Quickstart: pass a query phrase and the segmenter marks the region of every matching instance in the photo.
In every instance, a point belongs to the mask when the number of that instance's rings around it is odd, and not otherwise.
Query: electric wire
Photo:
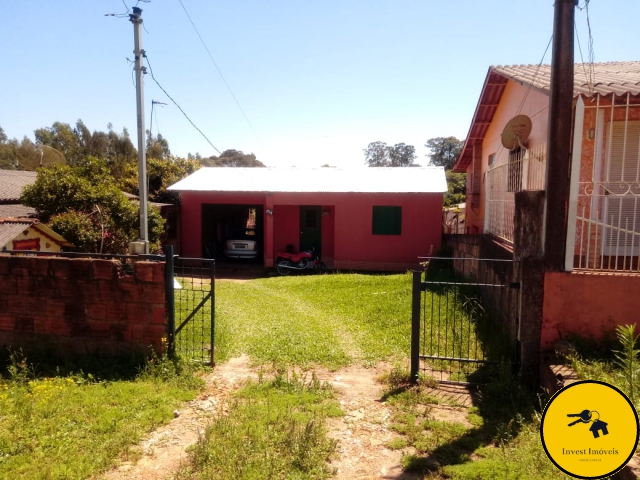
[[[579,36],[576,22],[574,22],[574,26],[577,43],[580,56],[581,60],[581,65],[588,85],[589,97],[593,92],[593,83],[591,75],[592,68],[590,67],[587,73],[587,67],[584,59]]]
[[[221,70],[217,64],[210,51],[203,39],[191,17],[186,8],[182,0],[178,0],[182,7],[194,30],[212,62],[230,93],[234,101],[250,127],[258,140],[262,143],[262,142],[253,125],[244,111],[223,74]]]
[[[532,81],[530,82],[526,92],[525,93],[516,112],[516,116],[520,114],[525,103],[533,87],[533,83],[534,83],[537,77],[544,62],[544,60],[551,45],[553,40],[553,36],[552,34],[543,54],[540,61],[537,65],[537,68],[534,74]],[[495,154],[496,161],[504,147],[501,142]],[[536,113],[536,115],[540,113],[543,109]]]
[[[222,153],[215,147],[209,139],[195,124],[184,111],[180,106],[168,93],[162,86],[155,77],[153,71],[152,67],[146,52],[143,52],[143,56],[148,64],[151,77],[156,84],[165,94],[181,112],[185,117],[191,124],[205,139],[214,150],[220,154]]]

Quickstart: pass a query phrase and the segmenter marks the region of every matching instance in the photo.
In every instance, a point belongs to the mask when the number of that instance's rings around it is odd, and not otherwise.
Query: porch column
[[[264,267],[274,267],[274,222],[273,218],[274,204],[274,200],[273,193],[267,192],[265,198],[264,229],[263,235],[264,251]]]
[[[570,186],[567,219],[567,233],[565,255],[565,271],[572,271],[574,264],[576,229],[579,183],[584,125],[585,106],[583,101],[582,96],[578,96],[575,112],[571,169],[570,178]]]

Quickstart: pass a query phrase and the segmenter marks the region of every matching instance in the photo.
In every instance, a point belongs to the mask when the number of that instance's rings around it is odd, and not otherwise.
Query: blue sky
[[[424,144],[428,138],[452,135],[464,139],[489,65],[501,64],[538,64],[552,35],[553,1],[491,0],[346,0],[336,1],[182,0],[252,125],[244,118],[191,26],[178,0],[154,0],[138,4],[143,10],[143,43],[157,79],[219,150],[232,148],[253,154],[269,166],[319,166],[326,163],[347,167],[363,165],[363,150],[372,140],[415,145],[421,164],[428,163]],[[0,125],[10,137],[32,136],[35,129],[60,121],[72,124],[80,117],[90,129],[106,130],[110,121],[117,132],[128,127],[135,143],[135,91],[127,58],[133,58],[133,25],[125,18],[106,17],[107,13],[126,13],[122,0],[25,0],[2,3],[0,33],[5,68],[0,76]],[[589,10],[596,61],[639,60],[636,42],[640,0],[591,0]],[[145,85],[147,129],[152,100],[168,103],[155,114],[153,130],[168,138],[172,152],[181,156],[197,152],[206,157],[216,153],[147,75]],[[576,24],[585,60],[588,41],[585,11],[576,10]]]

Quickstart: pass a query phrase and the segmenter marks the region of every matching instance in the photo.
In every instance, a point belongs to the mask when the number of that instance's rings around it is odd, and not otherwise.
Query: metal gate
[[[411,377],[413,382],[417,381],[421,374],[442,383],[473,384],[486,383],[497,374],[499,369],[508,368],[517,372],[519,351],[517,339],[519,307],[519,262],[511,260],[430,257],[425,260],[426,270],[413,273],[412,307]]]
[[[169,246],[166,250],[166,288],[167,308],[169,316],[168,329],[169,352],[192,362],[214,365],[215,335],[215,261],[211,259],[182,258],[173,255],[173,247]]]

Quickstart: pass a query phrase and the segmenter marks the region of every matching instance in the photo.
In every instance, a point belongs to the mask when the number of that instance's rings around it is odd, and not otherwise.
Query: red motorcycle
[[[307,270],[312,269],[318,273],[323,273],[327,271],[327,267],[321,260],[313,247],[309,250],[297,253],[291,253],[281,252],[277,254],[276,263],[276,269],[279,274],[283,276],[287,275],[295,270]]]

